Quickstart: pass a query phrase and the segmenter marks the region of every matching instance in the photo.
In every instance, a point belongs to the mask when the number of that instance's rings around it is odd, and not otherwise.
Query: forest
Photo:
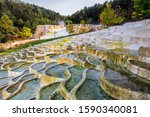
[[[150,18],[150,0],[112,0],[110,1],[112,8],[117,12],[115,12],[116,14],[125,18],[124,22],[133,21],[149,18]],[[70,16],[68,16],[68,19],[72,20],[74,24],[75,23],[80,23],[81,20],[85,20],[87,24],[88,23],[97,24],[100,22],[99,14],[100,15],[106,6],[107,1],[103,4],[95,4],[94,6],[90,7],[83,7],[85,8],[76,12]]]
[[[84,9],[80,10],[69,16],[63,16],[58,13],[55,12],[35,5],[30,5],[32,4],[22,2],[19,0],[0,0],[0,42],[5,43],[5,42],[14,40],[18,38],[23,39],[32,37],[32,33],[34,33],[37,25],[44,25],[48,24],[49,25],[58,24],[58,22],[62,20],[66,22],[67,25],[72,26],[72,24],[97,24],[101,23],[108,26],[121,24],[125,22],[132,21],[142,20],[143,19],[150,18],[150,0],[111,0],[108,5],[107,1],[103,4],[95,4],[94,6],[90,7],[85,7]]]
[[[37,6],[22,2],[18,0],[17,1],[11,0],[0,0],[0,38],[0,42],[5,42],[13,40],[17,38],[26,38],[31,37],[35,30],[37,25],[56,24],[59,20],[63,19],[63,15],[62,17],[60,14],[50,10],[46,9],[42,7]]]

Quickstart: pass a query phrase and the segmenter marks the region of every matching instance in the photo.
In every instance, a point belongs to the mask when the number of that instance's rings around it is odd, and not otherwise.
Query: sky
[[[70,15],[81,9],[83,9],[86,5],[87,7],[92,6],[97,3],[103,3],[107,0],[21,0],[25,2],[26,2],[40,6],[41,6],[48,9],[53,10],[53,11],[58,12],[62,15]]]

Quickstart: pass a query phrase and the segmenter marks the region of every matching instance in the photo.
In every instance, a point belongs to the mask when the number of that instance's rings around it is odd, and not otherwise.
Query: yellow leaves
[[[32,34],[30,29],[26,27],[23,27],[22,32],[20,32],[21,37],[24,38],[28,38],[32,37],[33,34]]]

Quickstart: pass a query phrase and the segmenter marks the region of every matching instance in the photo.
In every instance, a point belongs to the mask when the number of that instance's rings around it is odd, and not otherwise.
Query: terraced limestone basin
[[[87,57],[90,55],[83,53],[79,53],[78,55],[78,59],[79,59],[86,62],[87,61]]]
[[[88,60],[91,64],[96,65],[94,66],[100,65],[100,61],[102,61],[98,58],[93,56],[89,56],[88,59]]]
[[[80,40],[72,38],[67,38],[65,39],[61,39],[40,44],[17,52],[11,53],[7,55],[0,56],[0,99],[21,100],[39,99],[42,100],[66,100],[64,99],[73,100],[98,100],[121,99],[150,99],[150,81],[149,77],[150,65],[150,57],[146,48],[146,54],[139,54],[145,52],[145,49],[139,50],[130,50],[134,46],[134,43],[132,47],[126,43],[118,41],[106,40],[102,40],[102,44],[91,41],[91,39],[87,39],[84,44],[83,39]]]
[[[52,54],[50,58],[57,60],[59,58],[60,54],[54,54],[53,56]]]
[[[16,68],[11,71],[16,72],[22,72],[26,70],[28,70],[29,66],[33,63],[26,63],[22,65],[17,68]]]
[[[8,77],[8,71],[6,70],[0,70],[0,79],[6,77]]]
[[[135,60],[131,60],[127,62],[129,63],[126,64],[128,70],[129,70],[133,73],[138,75],[148,80],[150,80],[150,63],[143,62]]]
[[[64,76],[64,71],[68,66],[69,68],[69,64],[59,64],[61,65],[57,65],[52,67],[48,69],[47,69],[46,73],[48,76],[52,76],[60,78],[66,78],[65,74]]]
[[[37,72],[40,74],[44,73],[45,70],[55,65],[59,65],[55,62],[51,62],[51,63],[44,64],[44,67],[39,69]]]
[[[106,68],[105,72],[104,70],[101,77],[101,85],[104,91],[106,92],[113,97],[117,99],[150,99],[150,82],[136,75],[135,75],[123,68],[122,69],[119,67],[114,66],[109,68]]]
[[[70,53],[68,56],[72,59],[73,59],[77,58],[77,54],[73,53]]]
[[[48,100],[52,99],[50,98],[52,94],[56,91],[60,84],[61,83],[53,83],[55,84],[51,84],[42,88],[39,93],[39,97],[37,97],[41,100]]]
[[[64,100],[64,98],[59,91],[56,91],[52,97],[50,98],[53,100]]]
[[[23,62],[18,62],[8,63],[4,64],[2,68],[7,69],[7,70],[10,69],[10,70],[13,69],[14,69],[21,65],[25,63],[26,62],[21,61]]]
[[[20,78],[21,77],[24,75],[29,74],[29,70],[25,70],[22,74],[13,78],[12,79],[13,82],[17,82]]]
[[[0,88],[1,88],[7,85],[11,79],[12,78],[6,77],[2,78],[0,78]]]
[[[43,66],[47,63],[45,62],[40,62],[38,63],[37,63],[31,66],[32,69],[36,71],[41,70],[39,69],[43,68]]]
[[[30,80],[34,78],[34,74],[27,74],[21,77],[20,78],[16,83],[7,88],[7,92],[12,93],[14,93],[19,87],[23,87],[21,86],[24,81]]]
[[[19,90],[16,94],[9,98],[9,100],[28,100],[36,97],[37,91],[39,90],[40,84],[40,79],[36,78],[37,79],[33,79],[25,82],[20,90],[20,92]]]
[[[86,69],[80,66],[75,66],[73,67],[72,67],[68,69],[71,75],[71,78],[66,82],[65,86],[69,93],[79,82],[80,82],[82,78],[83,72],[83,71]]]
[[[100,72],[96,70],[92,69],[90,69],[87,71],[86,78],[86,79],[82,86],[81,86],[77,92],[77,94],[76,95],[78,100],[102,100],[106,99],[104,100],[113,99],[109,97],[102,89],[100,85],[100,80],[99,82],[100,76]]]
[[[11,69],[13,69],[17,68],[17,67],[22,65],[26,63],[23,61],[21,62],[16,62],[9,65],[10,70]]]

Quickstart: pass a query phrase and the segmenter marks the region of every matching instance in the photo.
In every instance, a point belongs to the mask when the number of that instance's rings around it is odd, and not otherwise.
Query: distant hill
[[[70,16],[68,16],[68,19],[72,20],[74,24],[75,23],[80,23],[81,20],[85,20],[87,24],[88,23],[97,23],[101,22],[99,20],[99,16],[101,12],[102,12],[106,5],[106,1],[104,4],[95,4],[95,5],[90,7],[86,7],[83,9],[76,12]],[[131,15],[134,9],[133,6],[133,0],[111,0],[112,8],[116,10],[119,15],[121,15],[125,16],[127,21],[131,20],[131,16],[133,15]]]
[[[49,24],[56,24],[58,21],[63,19],[63,18],[60,14],[50,10],[46,9],[45,8],[34,5],[32,5],[28,3],[21,2],[20,0],[0,0],[0,17],[4,14],[8,15],[11,20],[13,21],[14,25],[20,29],[24,26],[28,27],[33,31],[34,31],[36,26],[40,24],[40,25]]]

